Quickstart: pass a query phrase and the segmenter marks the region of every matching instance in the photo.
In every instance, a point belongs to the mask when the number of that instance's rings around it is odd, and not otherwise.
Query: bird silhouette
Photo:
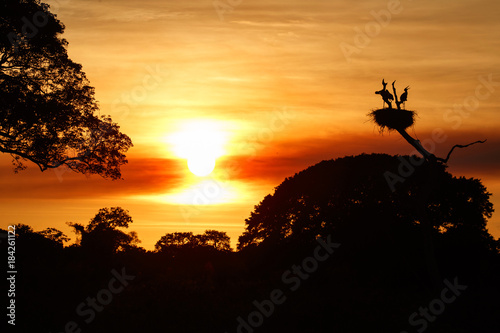
[[[379,91],[376,91],[375,94],[377,94],[381,95],[382,99],[383,99],[384,103],[387,103],[388,107],[392,109],[392,105],[391,101],[395,99],[394,98],[392,94],[386,89],[387,84],[383,78],[382,82],[383,86],[383,89]],[[384,107],[384,104],[383,105]]]
[[[408,86],[404,88],[404,92],[400,97],[400,101],[403,105],[403,107],[405,107],[405,103],[407,100],[408,93],[408,89],[410,89],[410,87]]]

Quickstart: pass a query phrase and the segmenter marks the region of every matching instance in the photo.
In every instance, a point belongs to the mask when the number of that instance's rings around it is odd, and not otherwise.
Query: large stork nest
[[[373,122],[374,122],[379,126],[381,131],[383,131],[386,129],[390,131],[395,130],[404,130],[414,124],[414,120],[416,113],[415,111],[395,109],[391,108],[386,108],[375,110],[369,113],[369,116]]]

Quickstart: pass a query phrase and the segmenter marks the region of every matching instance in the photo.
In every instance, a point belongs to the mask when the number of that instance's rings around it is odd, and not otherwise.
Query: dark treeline
[[[395,185],[395,192],[387,183],[387,172],[397,176],[406,157],[379,155],[362,155],[321,162],[287,179],[257,205],[246,222],[246,228],[239,240],[237,252],[230,249],[228,236],[222,231],[207,230],[204,234],[170,233],[160,236],[153,252],[140,247],[138,235],[129,230],[132,218],[126,210],[119,207],[101,209],[86,225],[69,223],[78,237],[75,244],[64,246],[67,236],[53,227],[36,233],[29,225],[18,224],[16,230],[16,330],[27,332],[330,332],[499,332],[500,275],[499,244],[488,232],[485,224],[493,211],[488,192],[479,180],[452,176],[443,168],[438,170],[430,192],[422,192],[429,172],[424,166],[416,167]]]

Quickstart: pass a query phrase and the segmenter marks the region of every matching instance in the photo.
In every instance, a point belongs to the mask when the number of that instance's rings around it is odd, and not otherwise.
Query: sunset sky
[[[452,175],[480,178],[491,193],[495,209],[500,203],[500,42],[500,2],[491,0],[436,1],[424,0],[381,1],[225,0],[216,1],[130,0],[50,0],[49,4],[67,28],[63,36],[69,41],[69,57],[81,64],[96,92],[101,114],[109,114],[135,143],[128,153],[129,163],[121,169],[124,180],[114,181],[72,173],[63,168],[42,172],[33,164],[18,174],[14,174],[9,154],[0,155],[0,228],[15,223],[29,224],[36,230],[55,227],[74,237],[66,222],[88,223],[100,208],[119,206],[129,210],[134,222],[129,229],[137,231],[143,247],[152,249],[156,241],[167,232],[186,231],[201,233],[207,229],[226,231],[235,245],[253,208],[284,179],[322,160],[363,153],[411,154],[415,150],[397,133],[381,134],[367,116],[368,111],[382,106],[382,99],[373,91],[381,89],[381,80],[395,81],[400,93],[410,85],[407,108],[418,112],[415,127],[407,130],[438,156],[445,157],[452,145],[487,139],[486,143],[455,151],[448,164]],[[193,168],[202,168],[215,160],[215,170],[206,177],[195,176],[187,167],[188,159]],[[500,237],[500,214],[495,212],[487,227],[495,237]],[[443,132],[444,140],[432,141],[432,132]]]

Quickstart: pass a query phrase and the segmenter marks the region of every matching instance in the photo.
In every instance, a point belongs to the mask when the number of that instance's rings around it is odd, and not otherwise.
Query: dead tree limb
[[[400,110],[401,109],[400,106],[401,102],[398,100],[398,96],[396,91],[395,84],[396,81],[393,81],[392,85],[394,94],[394,99],[398,109]]]
[[[433,154],[429,152],[421,145],[420,141],[417,140],[410,136],[405,130],[397,129],[396,129],[405,140],[411,145],[427,160],[431,160],[434,156]]]
[[[484,140],[480,140],[470,143],[466,145],[458,145],[458,144],[453,146],[449,152],[446,158],[447,159],[437,158],[436,159],[442,162],[447,163],[452,153],[455,148],[464,148],[472,145],[478,143],[484,143],[488,140],[486,139]]]

